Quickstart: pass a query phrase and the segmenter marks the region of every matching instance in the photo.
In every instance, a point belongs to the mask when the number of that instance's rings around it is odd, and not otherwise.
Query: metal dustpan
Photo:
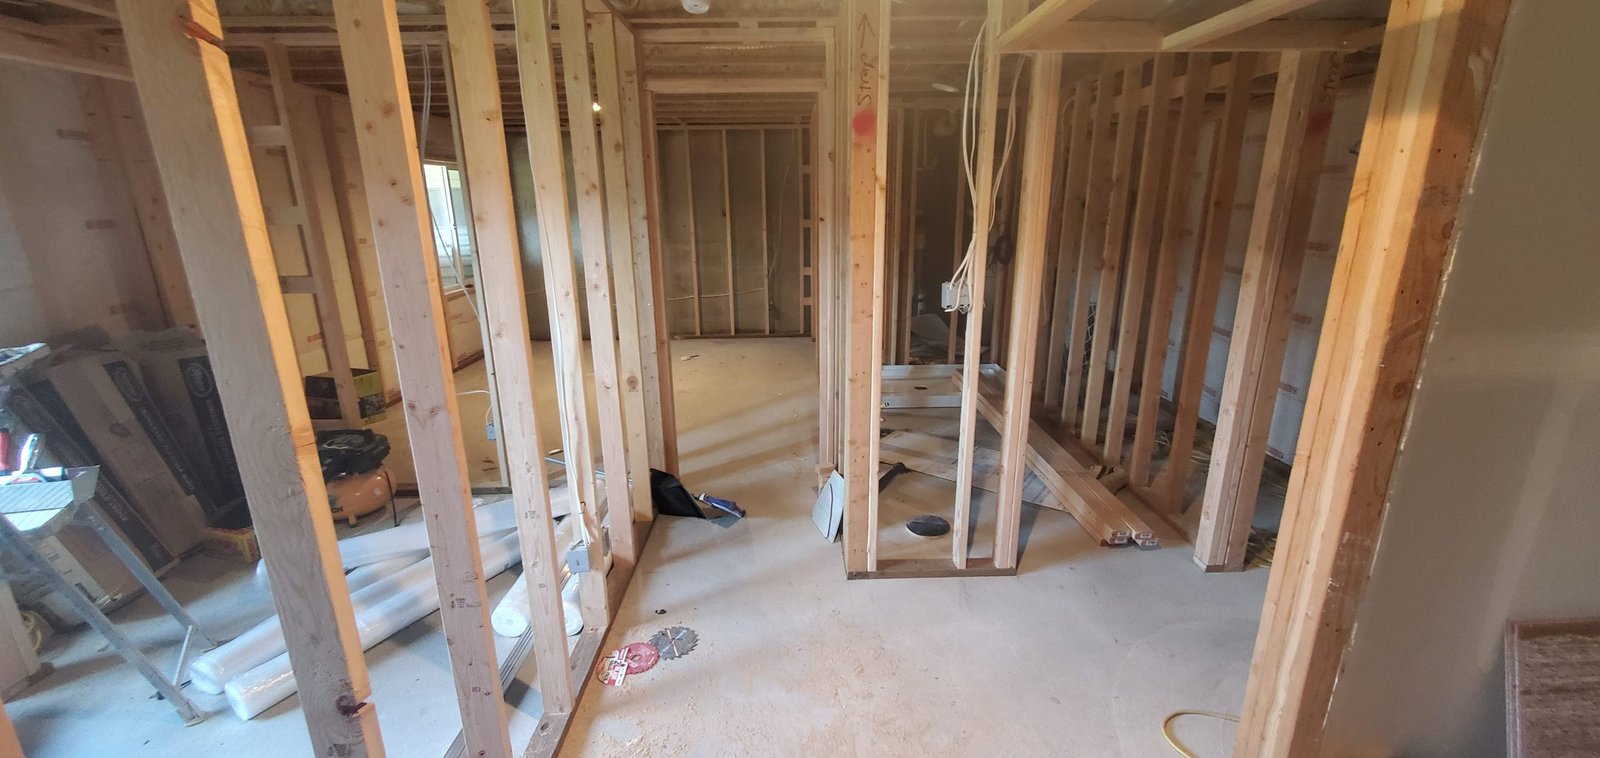
[[[836,540],[841,526],[845,503],[844,496],[845,483],[841,475],[835,470],[822,484],[813,509],[813,521],[821,533],[830,543]]]

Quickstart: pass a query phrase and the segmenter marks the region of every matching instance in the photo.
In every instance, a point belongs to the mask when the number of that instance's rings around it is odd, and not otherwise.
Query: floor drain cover
[[[920,515],[909,520],[906,525],[908,530],[915,535],[925,537],[937,537],[950,533],[950,524],[946,519],[933,515]]]

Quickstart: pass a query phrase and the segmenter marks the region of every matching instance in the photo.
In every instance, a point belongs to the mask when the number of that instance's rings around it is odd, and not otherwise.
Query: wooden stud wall
[[[889,0],[850,0],[844,4],[848,76],[848,109],[850,125],[847,288],[844,294],[848,327],[844,358],[843,425],[845,500],[843,531],[846,573],[863,575],[877,570],[878,473],[880,372],[883,337],[883,298],[888,118]]]
[[[265,562],[280,586],[304,588],[303,593],[274,593],[313,748],[322,755],[383,755],[375,708],[366,702],[370,687],[343,572],[338,560],[332,523],[281,296],[273,285],[277,275],[226,54],[210,40],[221,36],[213,5],[205,0],[121,0],[118,9],[176,238],[192,288],[197,313],[212,341],[210,353]]]
[[[877,432],[881,361],[906,361],[915,286],[919,120],[887,107],[889,2],[850,0],[834,36],[820,36],[829,76],[793,85],[821,93],[810,126],[656,130],[652,95],[640,84],[631,32],[602,12],[590,23],[563,23],[569,104],[589,318],[601,336],[594,347],[604,465],[636,477],[643,463],[671,462],[670,362],[665,340],[674,291],[689,290],[695,334],[785,334],[785,308],[774,308],[774,267],[799,276],[792,310],[819,335],[822,464],[842,464],[847,486],[846,567],[852,577],[1011,572],[1017,564],[1023,462],[1038,469],[1058,499],[1100,541],[1155,543],[1147,524],[1090,471],[1117,470],[1138,497],[1167,515],[1183,510],[1212,328],[1238,193],[1256,181],[1239,299],[1196,553],[1205,568],[1238,569],[1265,452],[1265,439],[1344,52],[1368,43],[1365,27],[1274,19],[1301,0],[1258,0],[1170,35],[1118,22],[1074,22],[1089,2],[1052,0],[1029,12],[1014,0],[991,0],[979,134],[977,227],[1014,230],[1018,255],[993,293],[1010,318],[984,321],[985,235],[978,235],[974,310],[966,319],[955,550],[949,565],[894,565],[875,556]],[[1411,324],[1427,322],[1449,239],[1442,237],[1465,175],[1507,0],[1398,4],[1387,35],[1302,439],[1280,553],[1301,552],[1272,578],[1237,750],[1260,755],[1312,754],[1374,538],[1386,482],[1422,344]],[[277,418],[244,446],[284,464],[305,490],[257,505],[268,562],[329,598],[344,597],[300,435],[308,430],[288,383],[291,364],[282,297],[250,282],[278,277],[262,229],[292,216],[313,248],[350,243],[302,206],[263,211],[224,57],[213,42],[181,33],[173,18],[217,36],[215,9],[205,0],[163,0],[159,8],[121,0],[132,74],[81,48],[53,64],[164,84],[140,90],[174,216],[173,237],[193,277],[256,307],[236,319],[219,295],[197,293],[194,307],[203,328],[255,335],[268,352],[215,350],[220,375],[279,375],[272,403],[223,391],[245,419]],[[407,120],[382,102],[407,102],[392,4],[354,0],[338,7],[368,198],[387,288],[409,294],[390,310],[408,396],[412,435],[434,451],[420,463],[432,542],[441,570],[452,661],[469,746],[479,755],[508,755],[476,558],[429,236],[416,213],[420,179]],[[382,754],[370,706],[359,654],[352,655],[348,603],[280,599],[289,634],[318,751]],[[570,254],[548,270],[568,465],[584,526],[598,542],[599,508],[584,406],[575,275]],[[993,563],[967,560],[974,416],[981,413],[1001,430],[1003,467]],[[545,3],[517,0],[523,94],[548,150],[560,123]],[[492,117],[465,130],[467,166],[499,219],[510,202],[494,160],[497,125],[491,55],[464,65],[457,95]],[[1017,181],[993,177],[1000,48],[1034,51]],[[296,199],[341,183],[294,154],[333,131],[294,119],[281,96],[275,128],[252,132],[262,145],[298,132],[284,156]],[[562,166],[535,160],[545,250],[569,250]],[[1078,45],[1091,27],[1139,57],[1107,56],[1098,75],[1062,86],[1059,47]],[[612,522],[623,583],[633,557],[636,498],[623,475],[608,483]],[[541,655],[567,664],[543,681],[556,743],[575,704],[567,674],[589,663],[548,645]],[[1248,117],[1262,77],[1276,77],[1260,177],[1244,167]],[[520,524],[546,544],[524,545],[530,564],[549,564],[557,548],[535,497]],[[451,34],[495,37],[483,5],[452,0]],[[1177,373],[1166,464],[1155,462],[1165,426],[1159,382],[1169,364]],[[514,280],[509,273],[494,318],[527,325]],[[618,595],[586,576],[585,606],[606,620]],[[192,251],[221,244],[249,255],[227,271]],[[532,397],[525,370],[496,376],[501,393]],[[620,117],[596,141],[591,96]],[[515,451],[537,469],[538,435],[522,433]],[[268,50],[281,92],[289,91],[284,52]],[[792,240],[782,237],[791,187],[799,210]],[[204,99],[169,98],[170,80],[189,82]],[[687,279],[662,265],[681,252],[692,262]],[[587,61],[592,32],[600,87],[592,94]],[[563,17],[586,17],[582,0],[559,0]],[[1004,368],[979,363],[984,349],[1007,354]],[[1178,250],[1185,237],[1197,248],[1187,271]],[[216,160],[196,167],[186,141]],[[220,227],[201,224],[197,206],[224,220]],[[794,182],[772,170],[795,160]],[[1175,321],[1183,336],[1172,350],[1166,337]],[[519,494],[545,487],[533,474]],[[317,283],[287,282],[296,295]]]
[[[444,312],[431,227],[425,211],[420,159],[413,148],[417,143],[393,4],[358,0],[338,5],[337,22],[358,131],[357,138],[380,269],[386,291],[390,323],[398,346],[397,357],[407,422],[439,593],[442,619],[451,650],[451,667],[468,750],[479,755],[510,755],[493,639],[488,622],[488,605],[463,448],[451,360],[444,331]]]
[[[805,175],[811,170],[800,148],[811,132],[808,126],[724,127],[701,125],[671,127],[662,125],[656,135],[661,148],[658,170],[665,188],[662,223],[666,236],[665,276],[669,327],[674,337],[806,335],[812,332],[803,306],[816,286],[805,260],[815,260],[815,237],[801,233],[813,222],[805,212],[810,204],[801,202]]]
[[[1509,0],[1451,0],[1429,4],[1397,3],[1388,22],[1335,275],[1297,457],[1301,460],[1291,479],[1277,555],[1295,557],[1278,563],[1271,575],[1234,752],[1272,757],[1317,754],[1332,691],[1352,634],[1355,614],[1377,547],[1381,517],[1427,333],[1416,325],[1430,323],[1453,239],[1450,230],[1466,186],[1510,4]]]

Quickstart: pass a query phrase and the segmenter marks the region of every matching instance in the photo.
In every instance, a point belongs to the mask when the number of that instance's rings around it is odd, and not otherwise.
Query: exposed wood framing
[[[1108,370],[1108,360],[1112,330],[1115,320],[1129,220],[1128,212],[1133,180],[1133,161],[1139,109],[1138,99],[1132,96],[1142,81],[1142,64],[1124,66],[1122,77],[1122,94],[1111,166],[1107,218],[1102,224],[1101,245],[1086,248],[1086,255],[1099,249],[1099,277],[1094,324],[1090,334],[1089,362],[1084,383],[1084,408],[1080,420],[1080,437],[1086,446],[1094,447],[1098,437]],[[1095,218],[1087,223],[1096,224]]]
[[[367,279],[362,266],[361,247],[371,243],[361,230],[366,218],[364,207],[358,212],[348,189],[356,184],[352,177],[337,144],[341,132],[337,120],[336,101],[332,95],[317,95],[316,102],[319,119],[321,123],[323,144],[327,149],[327,166],[335,189],[333,193],[334,209],[346,256],[367,366],[376,371],[382,371],[382,360],[374,330],[378,319],[370,297]]]
[[[630,570],[636,558],[630,476],[647,485],[647,471],[631,471],[626,444],[610,266],[608,256],[602,176],[593,105],[595,101],[584,0],[559,0],[558,9],[563,68],[577,212],[582,254],[597,416],[605,475],[606,513],[610,515],[612,552],[622,571]],[[603,541],[599,533],[592,536]]]
[[[449,127],[452,140],[452,152],[461,171],[465,172],[465,150],[462,123],[462,106],[457,94],[456,79],[449,43],[445,42],[441,47],[440,59],[443,66],[446,99],[449,110]],[[477,315],[480,350],[479,359],[485,373],[487,398],[491,424],[497,429],[503,428],[496,358],[487,318]],[[492,486],[509,486],[507,458],[504,435],[496,433],[491,441],[495,452],[495,479]],[[475,283],[469,287],[464,275],[459,283],[464,291],[462,296],[472,298],[474,315],[486,313],[485,289]],[[461,189],[463,208],[469,220],[475,216],[472,186],[470,180],[463,182]],[[467,245],[473,250],[480,250],[476,224],[469,222],[465,227],[468,240]],[[458,271],[466,271],[458,244],[451,254],[451,258]]]
[[[1016,238],[1013,293],[1009,329],[1014,338],[1008,350],[1003,423],[1001,427],[1000,479],[997,491],[994,566],[1003,569],[1015,568],[1018,561],[1023,482],[1026,469],[1024,459],[1031,427],[1032,388],[1037,341],[1027,337],[1038,332],[1049,214],[1053,199],[1051,188],[1057,138],[1062,62],[1059,54],[1045,53],[1032,56],[1024,143],[1019,158],[1021,173],[1019,220]]]
[[[1044,380],[1042,394],[1046,406],[1055,405],[1061,396],[1064,373],[1063,355],[1069,326],[1070,308],[1073,300],[1070,288],[1081,265],[1079,239],[1082,228],[1087,191],[1090,144],[1090,115],[1093,92],[1091,84],[1087,78],[1078,81],[1073,87],[1066,160],[1057,244],[1057,265],[1053,285],[1054,293],[1046,326],[1046,343]]]
[[[326,211],[332,209],[334,188],[323,143],[319,115],[315,108],[294,107],[295,85],[286,50],[280,46],[270,45],[265,49],[271,73],[271,85],[282,140],[274,145],[285,150],[294,205],[286,209],[298,229],[310,275],[319,329],[328,363],[328,371],[335,383],[340,420],[346,427],[361,428],[364,424],[359,408],[345,328],[337,294],[331,256],[344,240],[337,214],[330,216]]]
[[[1313,4],[1318,0],[1249,0],[1240,5],[1168,34],[1162,39],[1162,48],[1166,50],[1185,50],[1226,37]]]
[[[400,382],[405,396],[405,414],[440,599],[441,616],[450,651],[451,667],[467,748],[475,755],[511,755],[472,503],[460,429],[451,358],[447,347],[437,259],[428,218],[409,91],[406,83],[394,5],[380,0],[350,0],[336,6],[341,52],[345,62],[370,215],[394,342]]]
[[[729,166],[727,129],[719,129],[721,167],[722,211],[726,258],[725,277],[727,292],[726,308],[728,319],[728,331],[729,335],[737,333],[737,290],[735,278],[736,263],[734,253],[735,244],[732,222],[731,177]]]
[[[1284,54],[1277,81],[1243,268],[1201,517],[1195,537],[1195,562],[1208,570],[1242,570],[1261,477],[1292,313],[1324,163],[1340,70],[1330,53],[1293,52]]]
[[[211,340],[208,347],[264,559],[276,585],[301,591],[273,593],[314,752],[320,755],[381,756],[383,751],[365,663],[337,547],[285,307],[275,285],[277,273],[226,54],[210,40],[222,34],[210,0],[121,0],[123,29],[164,191],[171,202],[172,224],[194,292],[194,305]]]
[[[1166,363],[1177,287],[1179,246],[1194,233],[1186,227],[1186,216],[1194,186],[1207,180],[1206,175],[1197,176],[1199,139],[1212,54],[1199,53],[1186,56],[1186,77],[1171,164],[1152,285],[1150,319],[1145,341],[1144,363],[1132,446],[1126,459],[1126,469],[1131,484],[1142,487],[1148,484],[1160,413],[1161,395],[1160,389]],[[1158,499],[1152,506],[1163,508],[1174,503],[1169,499]]]
[[[167,325],[197,325],[163,193],[138,108],[136,88],[112,82],[100,77],[80,76],[74,82],[82,108],[91,148],[102,184],[108,188],[126,187],[126,198],[111,197],[116,224],[114,231],[124,250],[135,252],[144,250],[157,287]],[[90,59],[108,54],[90,34],[82,33],[70,40],[74,49]],[[145,199],[152,196],[158,199],[153,205]]]
[[[79,54],[53,35],[32,35],[18,31],[17,27],[49,29],[41,25],[16,22],[0,26],[0,59],[72,72],[133,82],[133,72],[128,66],[98,57]]]
[[[850,119],[848,305],[848,327],[844,358],[844,470],[846,506],[843,527],[846,571],[853,576],[876,570],[880,380],[883,333],[883,282],[885,259],[886,172],[888,124],[889,0],[847,0],[845,29],[850,62],[848,82]]]
[[[822,92],[825,88],[824,80],[813,77],[773,77],[751,76],[729,77],[677,76],[651,76],[644,81],[648,90],[657,94],[703,95],[710,93],[723,94],[810,93]]]
[[[994,186],[995,140],[1000,80],[1000,56],[996,43],[997,36],[1027,10],[1025,0],[988,0],[987,13],[980,64],[976,141],[978,153],[971,169],[974,175],[973,230],[967,252],[971,257],[969,268],[970,308],[965,317],[963,374],[970,377],[978,374],[983,346],[984,300],[989,231],[995,209],[993,200]],[[976,431],[978,382],[963,384],[957,453],[958,469],[952,525],[952,558],[956,569],[966,569],[968,564],[968,534],[970,529],[973,456]]]
[[[696,219],[692,146],[689,131],[683,128],[684,150],[684,184],[682,196],[686,206],[685,217],[690,257],[691,283],[695,329],[695,336],[704,335],[704,323],[700,276],[699,249]]]
[[[900,271],[904,264],[901,247],[904,230],[904,195],[907,185],[905,159],[906,138],[905,133],[906,110],[902,108],[890,108],[889,114],[887,202],[892,206],[886,216],[887,231],[885,275],[886,299],[882,361],[886,364],[898,364],[899,304],[902,296]]]
[[[1007,52],[1129,53],[1170,51],[1252,51],[1267,52],[1291,50],[1359,50],[1362,38],[1353,36],[1371,27],[1375,21],[1363,20],[1297,20],[1269,20],[1216,38],[1194,43],[1169,46],[1167,42],[1169,28],[1156,21],[1086,20],[1062,23],[1048,36],[1032,36],[1002,40],[1002,47]]]
[[[831,35],[824,43],[824,71],[828,88],[816,98],[812,146],[818,170],[814,187],[817,222],[817,254],[814,260],[816,275],[813,335],[817,346],[819,423],[817,464],[820,470],[838,468],[842,462],[839,389],[842,345],[838,342],[839,324],[837,303],[839,271],[844,253],[839,243],[843,227],[847,228],[848,216],[839,216],[841,176],[839,143],[840,99],[845,88],[839,83],[840,60],[848,48]]]
[[[581,577],[581,605],[586,624],[608,625],[610,619],[603,560],[599,549],[600,529],[596,513],[595,477],[582,353],[581,321],[568,215],[567,179],[563,160],[550,160],[551,156],[565,156],[549,25],[547,0],[513,0],[517,20],[515,36],[523,108],[528,126],[529,150],[559,404],[564,465],[575,517],[581,519],[580,540],[587,542],[592,570]],[[540,727],[564,725],[571,711],[547,707]]]
[[[1004,51],[1030,50],[1038,47],[1059,34],[1062,28],[1095,4],[1099,0],[1046,0],[1028,12],[1025,5],[1022,10],[1027,11],[1026,15],[996,30],[995,43]]]
[[[641,356],[641,374],[646,412],[649,465],[669,471],[677,471],[677,447],[670,344],[665,312],[661,255],[656,146],[654,116],[650,112],[649,94],[641,91],[636,42],[627,24],[615,24],[625,163],[633,238],[632,256],[635,294],[640,300],[638,314]]]
[[[1242,755],[1278,756],[1317,755],[1331,697],[1378,541],[1381,516],[1426,337],[1452,241],[1453,222],[1468,178],[1510,0],[1447,0],[1435,3],[1396,3],[1390,18],[1347,215],[1293,473],[1277,553],[1296,557],[1273,568],[1234,751]]]
[[[814,43],[821,45],[830,31],[823,26],[755,28],[742,26],[737,28],[683,28],[677,29],[655,28],[641,29],[637,34],[640,43],[653,45],[681,43],[686,44],[714,44],[737,45]]]
[[[621,61],[617,51],[617,21],[611,13],[594,14],[591,37],[595,58],[597,102],[601,107],[601,151],[610,261],[613,271],[618,339],[618,389],[621,395],[631,517],[635,521],[650,521],[653,517],[649,488],[650,449],[643,363],[654,358],[654,325],[653,298],[641,296],[635,270],[633,217],[626,153],[627,132],[622,101]],[[646,323],[641,306],[650,307]],[[614,527],[623,520],[614,511]]]
[[[1159,546],[1159,541],[1146,522],[1116,496],[1102,480],[1098,478],[1085,461],[1088,457],[1071,435],[1058,435],[1064,428],[1053,432],[1034,420],[1029,427],[1026,450],[1027,462],[1063,510],[1071,514],[1081,527],[1103,545],[1118,545],[1133,542],[1150,547]],[[1005,370],[989,363],[981,368],[978,410],[992,425],[1004,426],[1004,398]],[[963,386],[967,386],[959,373],[954,379]]]
[[[1090,142],[1084,156],[1088,162],[1086,196],[1077,253],[1076,277],[1067,332],[1065,379],[1059,413],[1060,422],[1070,428],[1081,419],[1080,399],[1085,381],[1085,359],[1088,349],[1089,307],[1096,266],[1103,251],[1108,217],[1106,211],[1109,202],[1113,146],[1111,127],[1114,101],[1111,95],[1116,78],[1117,62],[1109,60],[1103,61],[1096,81]]]
[[[1234,58],[1220,122],[1213,143],[1213,169],[1208,193],[1204,226],[1190,278],[1188,310],[1185,318],[1177,382],[1174,394],[1175,419],[1168,459],[1161,473],[1162,482],[1153,486],[1163,499],[1182,501],[1190,468],[1214,318],[1235,202],[1254,70],[1254,53],[1238,53]],[[1181,505],[1164,506],[1167,510],[1179,510]]]
[[[918,175],[923,159],[925,122],[920,111],[908,108],[907,113],[911,120],[907,128],[907,135],[912,142],[907,152],[909,164],[906,170],[906,183],[902,209],[904,225],[902,235],[904,247],[898,290],[901,294],[901,301],[897,304],[896,315],[898,326],[896,340],[899,350],[894,362],[905,363],[910,361],[912,320],[917,314],[916,294],[917,282],[916,278],[918,247]]]
[[[171,215],[143,117],[139,110],[138,94],[133,87],[106,87],[106,100],[131,198],[138,215],[139,225],[168,324],[199,327],[199,321],[180,255]]]
[[[505,442],[508,480],[516,506],[519,544],[529,603],[540,696],[546,710],[571,711],[575,699],[569,676],[560,571],[563,560],[556,548],[550,495],[538,422],[532,349],[521,260],[518,255],[516,220],[500,95],[496,82],[487,6],[477,0],[448,0],[445,5],[456,94],[460,106],[461,162],[473,191],[473,220],[478,242],[477,271],[484,302],[483,315],[497,361],[495,380],[498,400],[508,412],[501,414],[500,436]]]
[[[770,289],[771,254],[768,221],[769,210],[768,206],[766,173],[767,157],[767,130],[759,130],[759,152],[758,175],[759,179],[758,204],[761,211],[760,228],[761,238],[762,310],[763,334],[772,335],[772,296]],[[737,319],[735,319],[735,331],[737,331]],[[732,246],[730,241],[730,257],[732,253]],[[732,216],[731,206],[728,214]]]
[[[118,19],[116,4],[112,0],[45,0],[46,3],[108,19]]]
[[[1158,213],[1166,196],[1170,141],[1167,129],[1171,110],[1167,102],[1155,102],[1146,117],[1144,145],[1140,153],[1140,171],[1137,183],[1137,202],[1131,222],[1132,227],[1120,314],[1117,321],[1116,353],[1102,457],[1110,466],[1120,465],[1136,359],[1139,354],[1141,321],[1146,307],[1145,293],[1147,277],[1156,242],[1155,236]],[[1176,55],[1163,55],[1156,58],[1152,68],[1151,86],[1158,92],[1168,90],[1173,75]]]

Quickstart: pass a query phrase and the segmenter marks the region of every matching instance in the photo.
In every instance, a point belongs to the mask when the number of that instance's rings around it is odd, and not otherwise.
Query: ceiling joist
[[[1243,4],[1221,13],[1170,33],[1164,37],[1161,49],[1169,51],[1197,50],[1201,46],[1247,30],[1313,4],[1316,0],[1250,0]]]
[[[1114,21],[1082,20],[1055,25],[1053,33],[1046,37],[1027,35],[1016,37],[1002,36],[1000,43],[1002,52],[1122,53],[1161,52],[1171,37],[1158,21]],[[1203,40],[1182,49],[1193,51],[1237,51],[1338,50],[1361,49],[1364,45],[1353,46],[1352,36],[1382,24],[1373,20],[1283,20],[1265,21],[1223,36]]]

